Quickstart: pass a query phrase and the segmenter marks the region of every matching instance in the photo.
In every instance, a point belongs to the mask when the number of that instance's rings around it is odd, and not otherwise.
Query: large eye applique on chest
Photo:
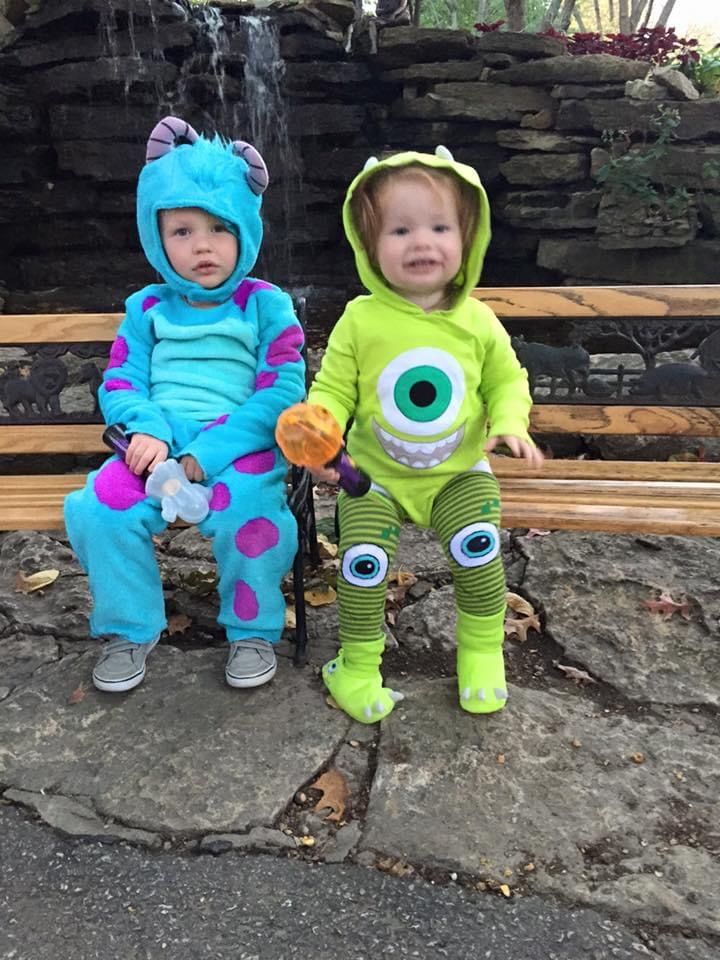
[[[429,469],[447,460],[455,451],[461,442],[464,434],[464,422],[457,421],[466,393],[464,372],[458,361],[444,350],[422,347],[409,350],[397,356],[387,364],[378,378],[377,391],[382,417],[373,420],[373,428],[378,441],[386,454],[396,462],[415,469]]]

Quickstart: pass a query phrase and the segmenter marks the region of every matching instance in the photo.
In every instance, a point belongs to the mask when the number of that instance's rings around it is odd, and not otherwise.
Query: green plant
[[[720,44],[709,51],[699,51],[699,60],[686,62],[682,67],[683,71],[701,92],[716,95],[720,95]]]
[[[658,166],[667,155],[670,142],[675,138],[675,131],[681,120],[678,109],[660,105],[656,116],[651,119],[649,125],[656,138],[650,142],[647,138],[640,147],[632,143],[629,133],[625,130],[603,131],[603,140],[608,146],[610,160],[596,173],[596,179],[604,185],[606,193],[617,201],[642,206],[659,214],[662,218],[673,219],[686,213],[692,204],[692,196],[685,186],[667,187],[656,182]]]

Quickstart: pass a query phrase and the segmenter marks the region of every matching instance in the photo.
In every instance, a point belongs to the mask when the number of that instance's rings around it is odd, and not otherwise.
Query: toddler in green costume
[[[506,588],[500,548],[500,491],[485,454],[501,442],[536,467],[543,459],[527,433],[531,400],[526,377],[511,347],[507,334],[489,307],[468,295],[478,281],[490,236],[490,214],[486,195],[475,169],[454,161],[449,151],[439,146],[434,155],[406,152],[380,162],[372,157],[350,186],[343,209],[344,224],[367,295],[351,300],[332,332],[320,370],[311,389],[308,401],[326,406],[344,430],[352,417],[347,443],[349,454],[374,481],[370,492],[358,499],[339,493],[340,563],[338,594],[340,625],[340,654],[323,668],[323,681],[340,707],[359,722],[372,723],[388,715],[403,695],[383,686],[380,668],[384,643],[384,607],[388,573],[394,558],[402,522],[408,520],[436,531],[451,566],[457,610],[457,669],[460,707],[475,714],[501,710],[507,698],[502,647]],[[325,469],[316,478],[337,483],[337,472]]]

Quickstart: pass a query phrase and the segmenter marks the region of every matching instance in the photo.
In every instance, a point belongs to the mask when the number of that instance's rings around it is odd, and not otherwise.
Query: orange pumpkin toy
[[[285,456],[291,463],[311,469],[332,468],[340,473],[339,485],[351,496],[362,496],[369,490],[371,483],[369,477],[357,468],[343,448],[342,435],[339,424],[327,409],[317,404],[299,403],[283,411],[278,419],[275,434],[279,446]]]

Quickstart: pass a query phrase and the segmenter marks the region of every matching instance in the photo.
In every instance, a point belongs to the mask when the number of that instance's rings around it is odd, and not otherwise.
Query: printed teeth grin
[[[386,454],[394,460],[406,466],[416,469],[426,469],[436,466],[450,457],[460,444],[464,433],[464,425],[460,426],[455,432],[437,441],[430,441],[417,442],[403,440],[391,434],[380,426],[377,422],[373,420],[373,428],[379,442]]]

